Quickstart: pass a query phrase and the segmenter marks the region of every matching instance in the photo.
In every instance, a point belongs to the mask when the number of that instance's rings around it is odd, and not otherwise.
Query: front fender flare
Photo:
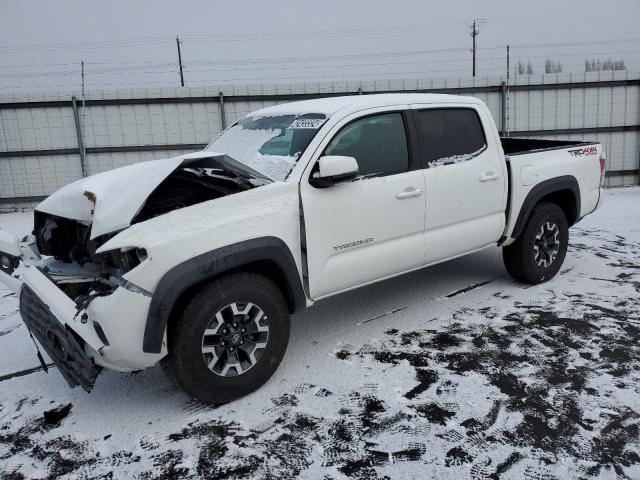
[[[268,260],[276,263],[284,275],[293,295],[294,312],[306,307],[306,297],[294,258],[289,248],[281,239],[274,237],[262,237],[227,246],[194,257],[172,268],[162,277],[153,294],[146,323],[143,340],[143,352],[148,353],[160,353],[167,324],[172,310],[180,295],[189,288],[205,280],[255,261]]]

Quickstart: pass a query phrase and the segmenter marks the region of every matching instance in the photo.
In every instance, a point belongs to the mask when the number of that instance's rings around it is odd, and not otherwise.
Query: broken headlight
[[[113,283],[134,293],[136,293],[151,297],[151,293],[141,287],[130,282],[120,277],[114,277],[109,277],[109,282]]]
[[[118,276],[120,276],[128,272],[147,259],[147,253],[145,249],[141,248],[133,248],[125,251],[119,250],[115,250],[103,253],[102,256],[105,260],[105,263],[114,268]]]
[[[97,265],[99,272],[81,289],[77,289],[66,292],[69,297],[75,300],[77,311],[80,312],[87,309],[90,303],[96,298],[109,295],[115,291],[117,287],[121,287],[132,292],[151,297],[151,293],[146,290],[123,278],[125,274],[142,263],[147,257],[147,251],[141,248],[132,248],[124,251],[118,250],[113,250],[102,253],[98,255],[102,263]]]

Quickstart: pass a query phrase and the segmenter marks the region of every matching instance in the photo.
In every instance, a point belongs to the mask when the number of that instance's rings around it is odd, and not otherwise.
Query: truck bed
[[[535,189],[544,190],[546,182],[552,182],[555,189],[560,181],[568,189],[574,191],[577,198],[575,221],[594,210],[599,202],[601,175],[600,159],[602,155],[602,145],[597,142],[569,141],[564,140],[546,140],[508,137],[500,139],[507,162],[509,178],[509,199],[507,211],[507,226],[505,230],[505,238],[512,238],[520,211],[528,212],[530,206],[527,197]],[[504,244],[509,244],[511,239]]]
[[[518,155],[542,151],[554,150],[559,149],[584,145],[594,145],[592,143],[581,141],[555,140],[505,137],[500,137],[500,139],[505,155]]]

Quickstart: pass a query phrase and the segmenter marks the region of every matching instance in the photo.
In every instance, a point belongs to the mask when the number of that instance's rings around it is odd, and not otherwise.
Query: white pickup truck
[[[79,385],[89,392],[101,368],[133,372],[162,362],[170,374],[191,396],[217,405],[253,392],[270,378],[284,356],[289,337],[290,315],[324,298],[495,245],[502,246],[506,270],[519,281],[537,283],[549,280],[558,272],[567,250],[569,228],[601,203],[605,156],[598,143],[501,138],[485,104],[476,98],[429,94],[383,94],[327,98],[271,106],[247,115],[225,130],[201,152],[123,167],[74,182],[51,195],[36,208],[33,234],[20,240],[0,231],[0,280],[19,294],[20,313],[31,335],[47,353],[71,387]]]

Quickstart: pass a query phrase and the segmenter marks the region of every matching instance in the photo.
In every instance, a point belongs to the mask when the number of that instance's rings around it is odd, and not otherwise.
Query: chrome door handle
[[[419,196],[422,194],[423,190],[419,188],[418,189],[411,187],[409,187],[403,191],[396,194],[396,198],[399,199],[404,199]]]
[[[480,183],[481,182],[485,182],[497,180],[500,176],[496,173],[492,172],[488,172],[479,178]]]

